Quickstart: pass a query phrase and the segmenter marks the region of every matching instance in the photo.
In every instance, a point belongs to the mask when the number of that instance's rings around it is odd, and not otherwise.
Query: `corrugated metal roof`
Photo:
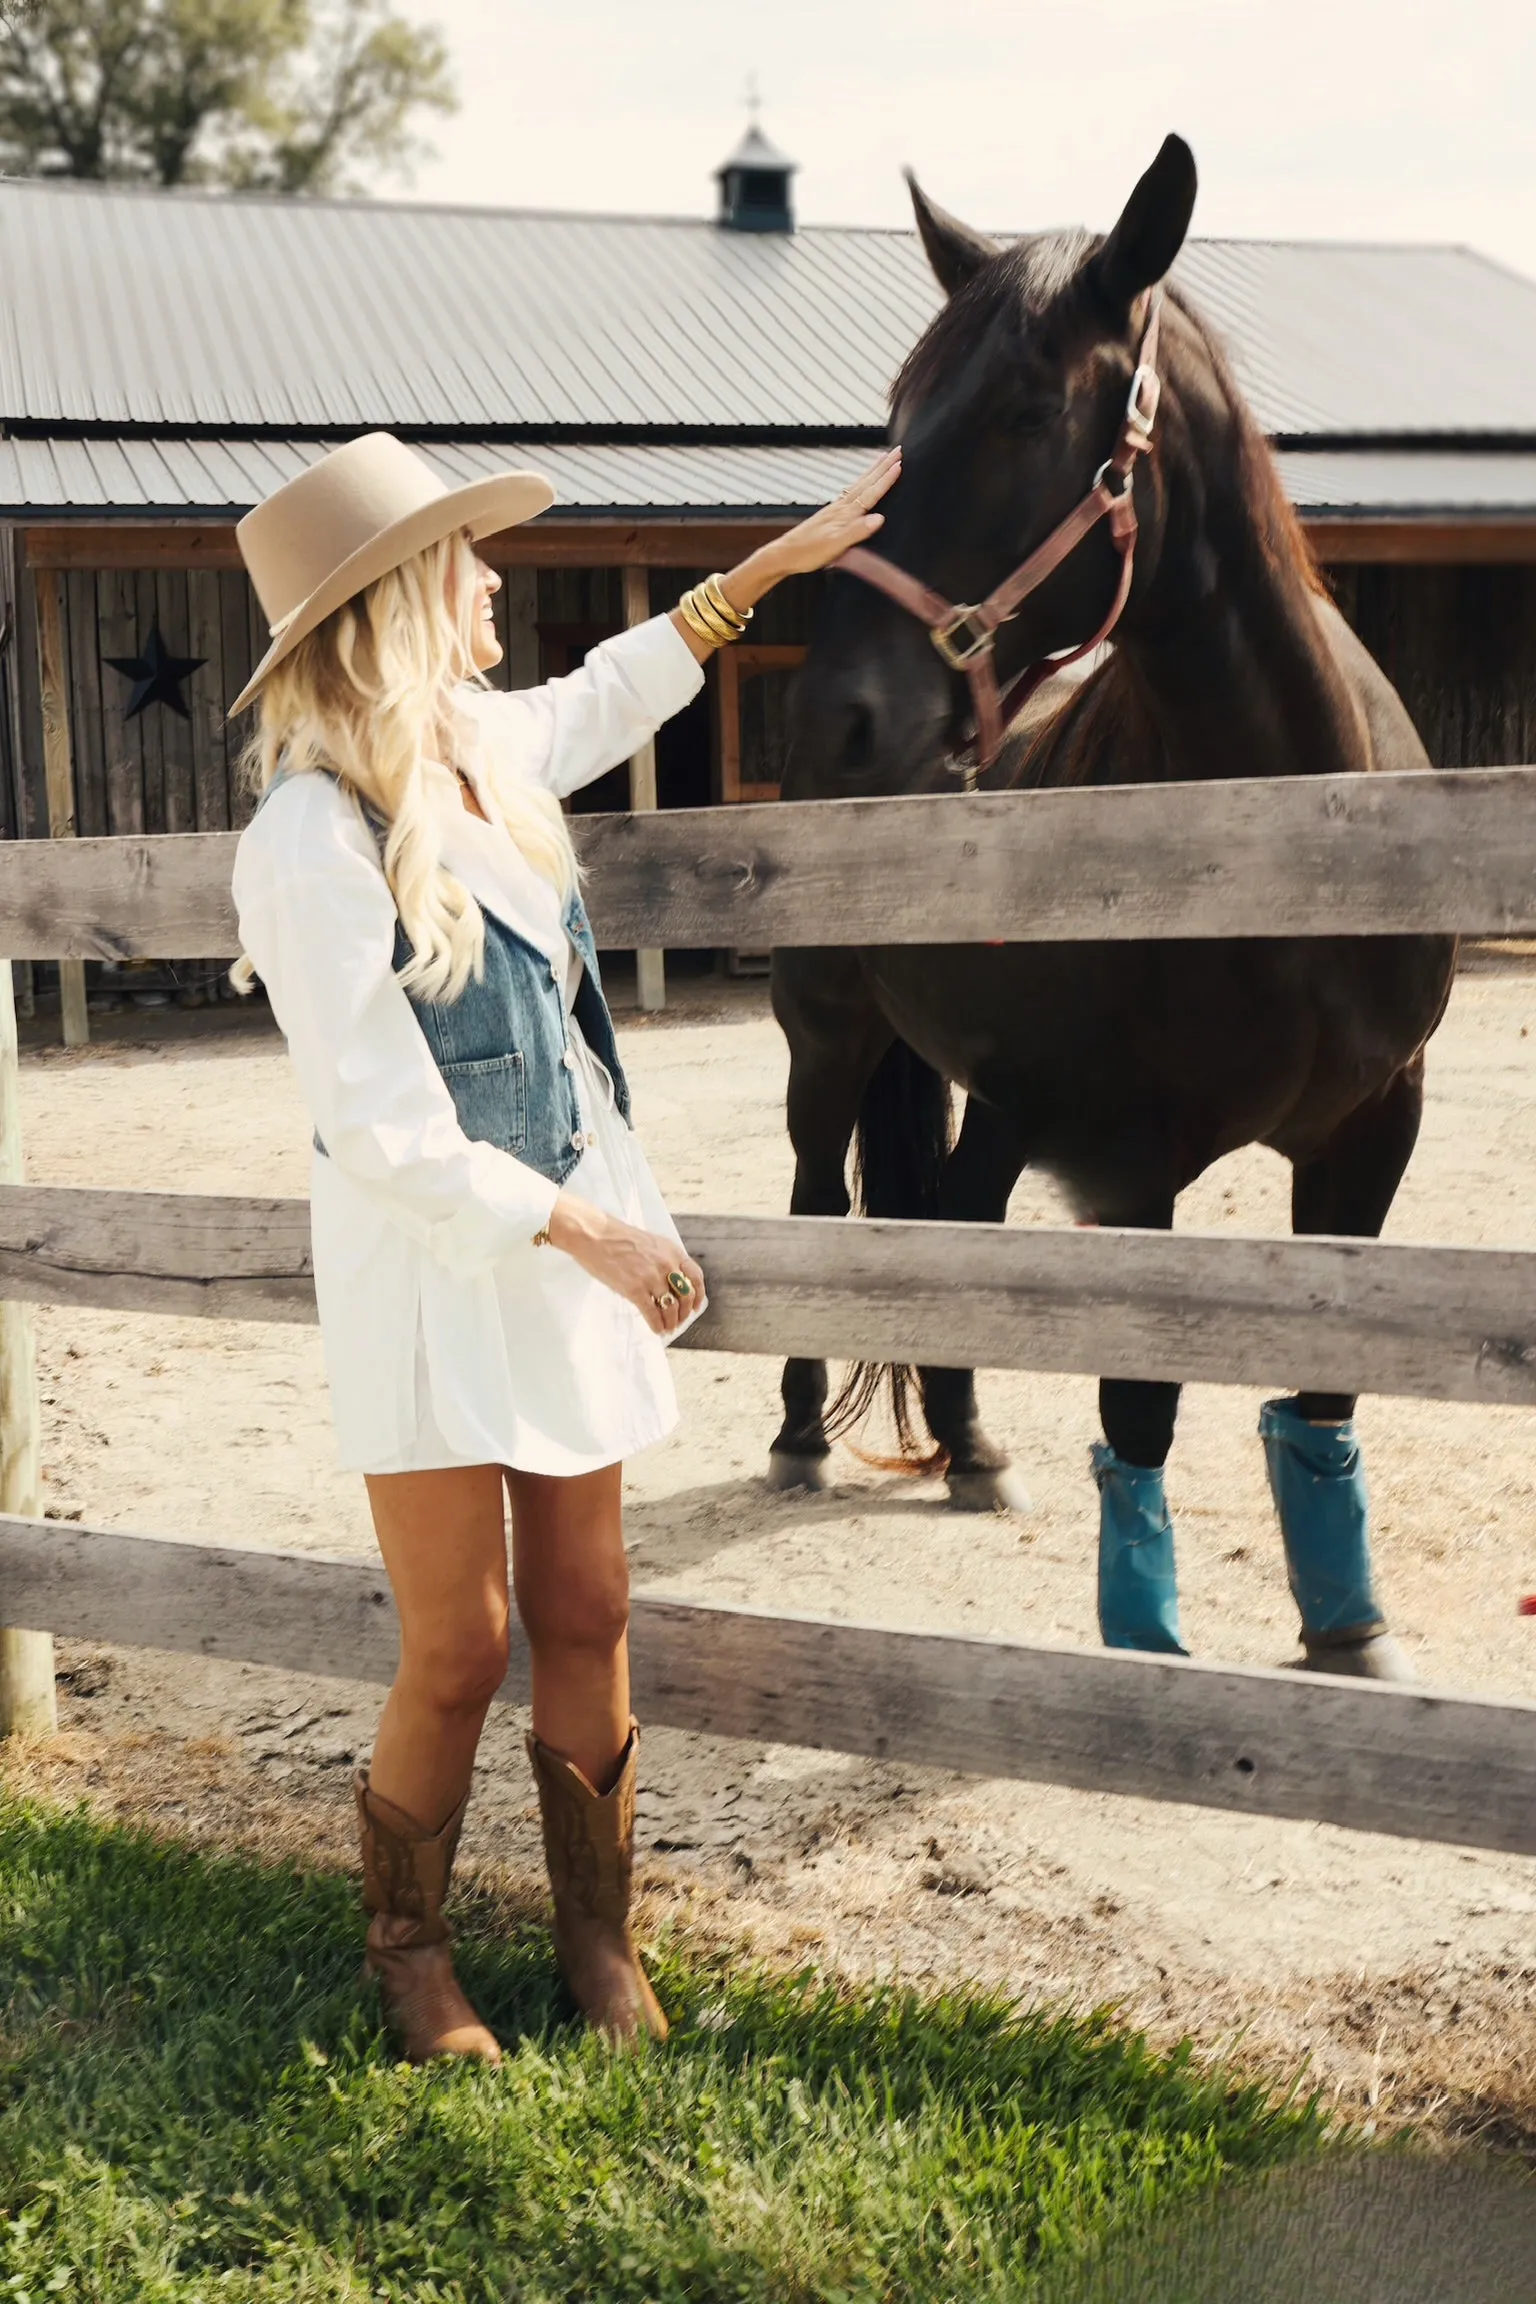
[[[548,474],[564,507],[587,514],[668,511],[709,513],[796,510],[818,505],[840,491],[870,459],[869,448],[612,445],[513,445],[427,443],[420,450],[452,485],[524,462]],[[158,513],[239,514],[326,451],[323,442],[233,439],[31,439],[0,441],[0,518],[52,511],[142,516]]]
[[[792,234],[727,232],[708,222],[565,216],[358,202],[289,201],[14,181],[0,184],[0,422],[173,429],[503,429],[879,429],[891,375],[934,309],[937,295],[913,234],[811,226]],[[1197,241],[1183,254],[1176,275],[1224,334],[1265,429],[1284,435],[1536,433],[1536,286],[1463,249]]]
[[[421,449],[451,484],[472,480],[519,461],[547,472],[566,511],[592,516],[658,513],[730,515],[793,512],[821,504],[849,483],[869,459],[867,447],[745,447],[730,445],[429,443]],[[74,516],[237,515],[324,453],[323,442],[234,438],[31,439],[0,441],[0,517]],[[1416,515],[1536,519],[1536,453],[1282,452],[1279,463],[1290,499],[1311,515],[1401,517]]]
[[[1281,451],[1278,460],[1287,495],[1304,514],[1377,517],[1536,518],[1536,453],[1447,453],[1435,451]]]

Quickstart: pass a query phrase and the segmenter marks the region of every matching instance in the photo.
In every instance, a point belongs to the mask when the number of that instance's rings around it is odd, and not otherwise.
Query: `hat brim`
[[[380,532],[344,562],[294,610],[228,711],[232,719],[250,704],[274,668],[341,605],[394,569],[454,531],[465,530],[476,540],[535,517],[553,504],[556,492],[545,477],[528,471],[510,471],[452,490]]]

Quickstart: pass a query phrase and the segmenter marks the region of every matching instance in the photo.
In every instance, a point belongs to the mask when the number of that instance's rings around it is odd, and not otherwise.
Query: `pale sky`
[[[900,223],[909,217],[899,170],[909,161],[938,200],[974,223],[1000,229],[1077,222],[1106,227],[1169,127],[1193,144],[1203,179],[1194,230],[1208,236],[1373,238],[1465,242],[1536,277],[1536,4],[1531,0],[1464,0],[1460,6],[1385,0],[717,0],[401,0],[411,14],[438,22],[451,42],[463,102],[458,118],[433,130],[439,156],[419,169],[410,197],[474,203],[670,214],[710,213],[713,170],[745,126],[744,88],[756,73],[767,132],[801,164],[797,209],[806,221]]]

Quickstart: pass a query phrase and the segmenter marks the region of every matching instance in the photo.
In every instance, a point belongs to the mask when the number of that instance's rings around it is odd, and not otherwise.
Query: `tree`
[[[312,193],[358,191],[369,177],[405,174],[422,149],[413,129],[422,111],[451,112],[455,104],[442,37],[395,14],[388,0],[0,0],[0,170],[14,174],[229,186]]]

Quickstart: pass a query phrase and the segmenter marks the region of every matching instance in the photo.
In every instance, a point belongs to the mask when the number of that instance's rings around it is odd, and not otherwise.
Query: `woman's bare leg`
[[[514,1584],[518,1609],[531,1649],[534,1734],[543,1745],[573,1763],[601,1794],[612,1782],[629,1735],[630,1699],[627,1642],[629,1587],[622,1531],[620,1464],[591,1473],[564,1478],[517,1472],[505,1475],[512,1506]]]
[[[532,1654],[534,1731],[528,1746],[538,1789],[554,1908],[554,1945],[570,1992],[589,2023],[616,2042],[666,2038],[667,2022],[639,1958],[630,1923],[638,1752],[631,1730],[627,1641],[628,1577],[622,1539],[620,1465],[565,1480],[510,1473],[515,1593]]]
[[[432,1831],[452,1814],[468,1790],[486,1712],[506,1673],[509,1611],[504,1499],[500,1466],[486,1466],[367,1477],[367,1487],[377,1536],[395,1596],[401,1629],[401,1661],[378,1727],[369,1775],[373,1791]]]

